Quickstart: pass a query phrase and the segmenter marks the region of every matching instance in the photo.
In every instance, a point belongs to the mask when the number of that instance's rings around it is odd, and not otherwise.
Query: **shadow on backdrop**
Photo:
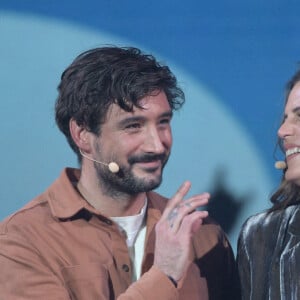
[[[210,192],[211,196],[207,209],[209,211],[209,215],[219,223],[222,227],[226,234],[230,234],[235,225],[240,213],[245,207],[253,198],[253,193],[247,193],[246,195],[240,196],[235,195],[226,184],[227,171],[223,168],[219,168],[216,173],[215,177],[212,183],[213,188]]]

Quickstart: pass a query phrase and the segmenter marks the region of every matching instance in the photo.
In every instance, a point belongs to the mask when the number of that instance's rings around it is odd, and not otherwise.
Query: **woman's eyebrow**
[[[292,111],[294,113],[298,113],[296,112],[300,111],[300,106],[295,107]]]

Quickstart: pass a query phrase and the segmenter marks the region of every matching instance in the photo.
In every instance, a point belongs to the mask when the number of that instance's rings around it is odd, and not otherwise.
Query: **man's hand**
[[[189,190],[191,185],[190,182],[185,182],[176,193],[169,201],[167,206],[164,211],[160,220],[156,226],[156,241],[155,248],[154,265],[167,275],[172,277],[176,281],[180,280],[187,270],[191,262],[189,259],[189,254],[191,243],[191,239],[194,233],[198,230],[202,223],[204,218],[208,217],[208,212],[196,210],[196,208],[207,204],[210,196],[208,193],[205,193],[191,197],[185,200],[184,197]]]

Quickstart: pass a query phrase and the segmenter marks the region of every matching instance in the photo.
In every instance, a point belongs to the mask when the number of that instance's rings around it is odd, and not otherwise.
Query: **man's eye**
[[[160,120],[160,124],[169,124],[170,123],[170,119],[168,118],[164,119],[162,119]]]
[[[141,127],[139,123],[131,123],[133,124],[128,124],[126,127],[126,129],[132,129],[130,128],[134,129],[137,129]]]

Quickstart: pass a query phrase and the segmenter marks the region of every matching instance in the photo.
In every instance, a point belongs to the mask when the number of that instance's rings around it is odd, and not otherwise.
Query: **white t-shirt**
[[[140,277],[141,273],[141,267],[144,251],[144,246],[146,231],[145,216],[147,204],[147,200],[145,200],[145,203],[139,214],[131,216],[121,217],[111,217],[111,219],[119,225],[120,230],[124,232],[127,238],[126,241],[133,268],[133,276],[132,280],[135,281]]]

